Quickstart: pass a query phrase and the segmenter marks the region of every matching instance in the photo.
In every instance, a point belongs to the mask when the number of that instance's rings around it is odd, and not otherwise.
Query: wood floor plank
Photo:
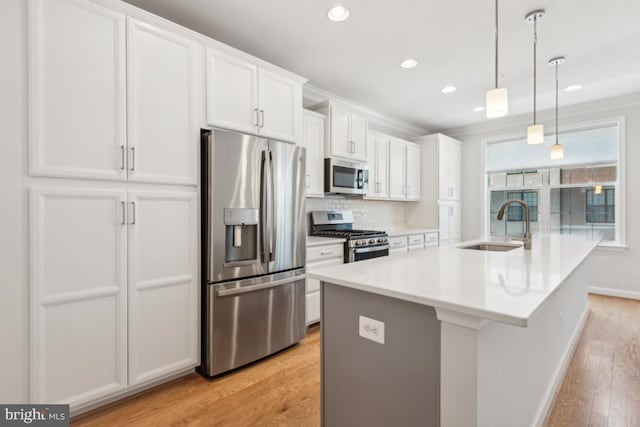
[[[213,380],[207,380],[196,374],[178,380],[145,393],[71,420],[72,426],[213,426],[217,427],[272,426],[315,427],[320,426],[320,328],[313,328],[301,343],[273,357]],[[596,427],[609,426],[640,427],[640,302],[609,297],[590,295],[591,312],[547,420],[546,427]]]

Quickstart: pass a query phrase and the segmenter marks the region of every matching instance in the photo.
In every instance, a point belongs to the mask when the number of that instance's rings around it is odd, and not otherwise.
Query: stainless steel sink
[[[503,252],[508,251],[522,247],[522,245],[518,244],[506,243],[486,242],[478,243],[466,246],[461,246],[460,249],[469,249],[473,250],[486,251]]]

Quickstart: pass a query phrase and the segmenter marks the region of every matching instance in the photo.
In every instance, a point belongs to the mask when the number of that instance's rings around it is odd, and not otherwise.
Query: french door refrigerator
[[[305,253],[306,217],[304,205],[305,149],[292,144],[223,130],[203,132],[202,143],[203,167],[202,172],[203,268],[202,347],[202,364],[198,370],[205,376],[214,376],[257,360],[294,344],[305,336]]]

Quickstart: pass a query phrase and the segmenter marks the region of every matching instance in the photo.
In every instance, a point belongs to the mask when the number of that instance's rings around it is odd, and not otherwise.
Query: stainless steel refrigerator
[[[202,364],[199,370],[203,375],[213,376],[257,360],[294,344],[305,336],[305,283],[304,279],[306,220],[304,205],[305,149],[292,144],[223,130],[203,132],[202,154],[203,158],[202,181],[203,276],[202,349]]]

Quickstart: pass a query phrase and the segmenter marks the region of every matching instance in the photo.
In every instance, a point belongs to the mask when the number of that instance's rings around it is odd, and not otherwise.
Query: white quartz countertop
[[[393,227],[388,228],[382,228],[387,232],[388,236],[392,237],[408,235],[429,233],[438,232],[440,229],[417,228]]]
[[[531,251],[521,247],[507,252],[491,252],[458,248],[474,242],[465,242],[454,246],[435,248],[324,268],[315,272],[307,272],[308,277],[351,288],[431,306],[499,322],[526,327],[529,320],[546,300],[591,252],[599,242],[576,236],[548,234],[534,236]]]
[[[333,244],[339,244],[343,243],[347,240],[343,238],[334,238],[315,236],[307,236],[307,240],[306,245],[307,247],[322,246]]]

